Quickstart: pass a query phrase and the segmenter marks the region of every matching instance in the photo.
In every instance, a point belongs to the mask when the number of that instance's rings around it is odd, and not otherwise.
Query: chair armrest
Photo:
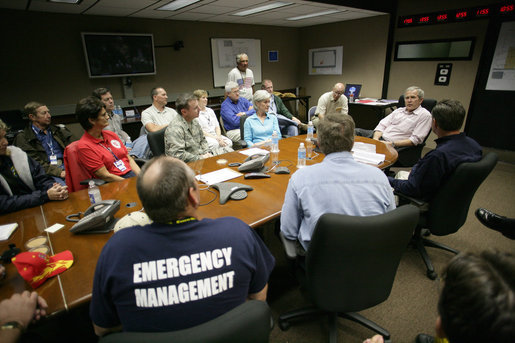
[[[398,196],[399,196],[399,198],[406,200],[415,205],[418,207],[423,207],[427,205],[428,203],[420,199],[415,198],[404,194],[396,191],[394,191],[394,194]]]
[[[236,142],[237,145],[242,148],[246,148],[247,146],[247,142],[244,140],[240,140]]]
[[[148,160],[148,159],[133,157],[134,160],[139,167],[142,167]]]
[[[89,185],[89,181],[94,181],[94,182],[96,186],[100,186],[108,182],[104,181],[106,180],[98,179],[87,179],[80,181],[80,184],[83,185]]]
[[[292,259],[296,259],[297,255],[296,250],[296,241],[290,240],[285,237],[281,231],[279,235],[284,247],[284,248],[287,258]]]

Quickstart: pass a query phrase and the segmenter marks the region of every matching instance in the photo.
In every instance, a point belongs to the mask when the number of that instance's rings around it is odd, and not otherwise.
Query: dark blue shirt
[[[63,151],[61,147],[57,141],[53,137],[50,129],[47,130],[47,133],[33,125],[32,124],[32,128],[36,136],[41,143],[45,150],[47,154],[50,163],[50,156],[55,154],[57,159],[63,159]]]
[[[396,191],[406,195],[424,200],[430,200],[438,190],[448,179],[459,164],[466,162],[475,162],[481,159],[482,155],[482,148],[476,141],[468,137],[463,133],[447,136],[436,139],[437,147],[432,151],[426,154],[411,170],[408,180],[400,180],[388,177],[391,185]]]

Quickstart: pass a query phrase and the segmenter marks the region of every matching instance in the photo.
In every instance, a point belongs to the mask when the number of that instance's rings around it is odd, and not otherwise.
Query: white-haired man
[[[222,104],[220,113],[223,120],[225,130],[228,138],[237,143],[241,139],[240,128],[240,117],[244,115],[249,116],[255,113],[251,102],[250,102],[245,98],[240,97],[239,85],[233,81],[228,81],[225,86],[226,98]]]
[[[228,74],[227,81],[233,81],[237,83],[240,91],[240,95],[250,101],[252,101],[252,98],[254,90],[253,87],[255,83],[253,74],[252,70],[248,68],[249,59],[246,53],[241,53],[236,56],[237,67],[233,68]]]

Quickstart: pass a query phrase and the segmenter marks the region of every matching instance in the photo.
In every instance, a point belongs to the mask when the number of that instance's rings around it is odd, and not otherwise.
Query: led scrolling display
[[[437,12],[416,15],[404,16],[399,17],[398,26],[401,27],[407,27],[419,25],[425,25],[465,21],[489,17],[512,15],[515,13],[515,3],[508,3],[506,4],[498,4],[462,9]]]

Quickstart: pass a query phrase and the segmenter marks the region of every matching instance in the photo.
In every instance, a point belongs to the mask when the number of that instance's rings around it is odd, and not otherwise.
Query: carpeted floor
[[[416,249],[408,248],[401,261],[390,297],[382,304],[361,313],[390,331],[393,342],[413,342],[418,333],[434,333],[434,324],[437,314],[437,302],[441,284],[439,280],[432,281],[426,277],[424,265]],[[505,216],[515,217],[515,165],[499,162],[493,171],[480,187],[472,202],[466,223],[456,234],[432,239],[462,251],[479,251],[489,248],[495,248],[499,250],[515,252],[515,241],[511,241],[500,234],[485,227],[475,218],[474,211],[479,207],[483,207]],[[272,250],[277,260],[277,266],[270,281],[269,294],[269,301],[275,321],[280,313],[301,307],[307,303],[294,280],[278,239],[273,235],[265,235],[266,243]],[[276,324],[271,334],[270,342],[328,342],[328,327],[326,318],[313,318],[313,319],[295,324],[288,331],[282,332]],[[339,342],[360,342],[373,335],[371,331],[347,320],[339,319]],[[453,254],[438,249],[428,248],[427,251],[439,275]]]

